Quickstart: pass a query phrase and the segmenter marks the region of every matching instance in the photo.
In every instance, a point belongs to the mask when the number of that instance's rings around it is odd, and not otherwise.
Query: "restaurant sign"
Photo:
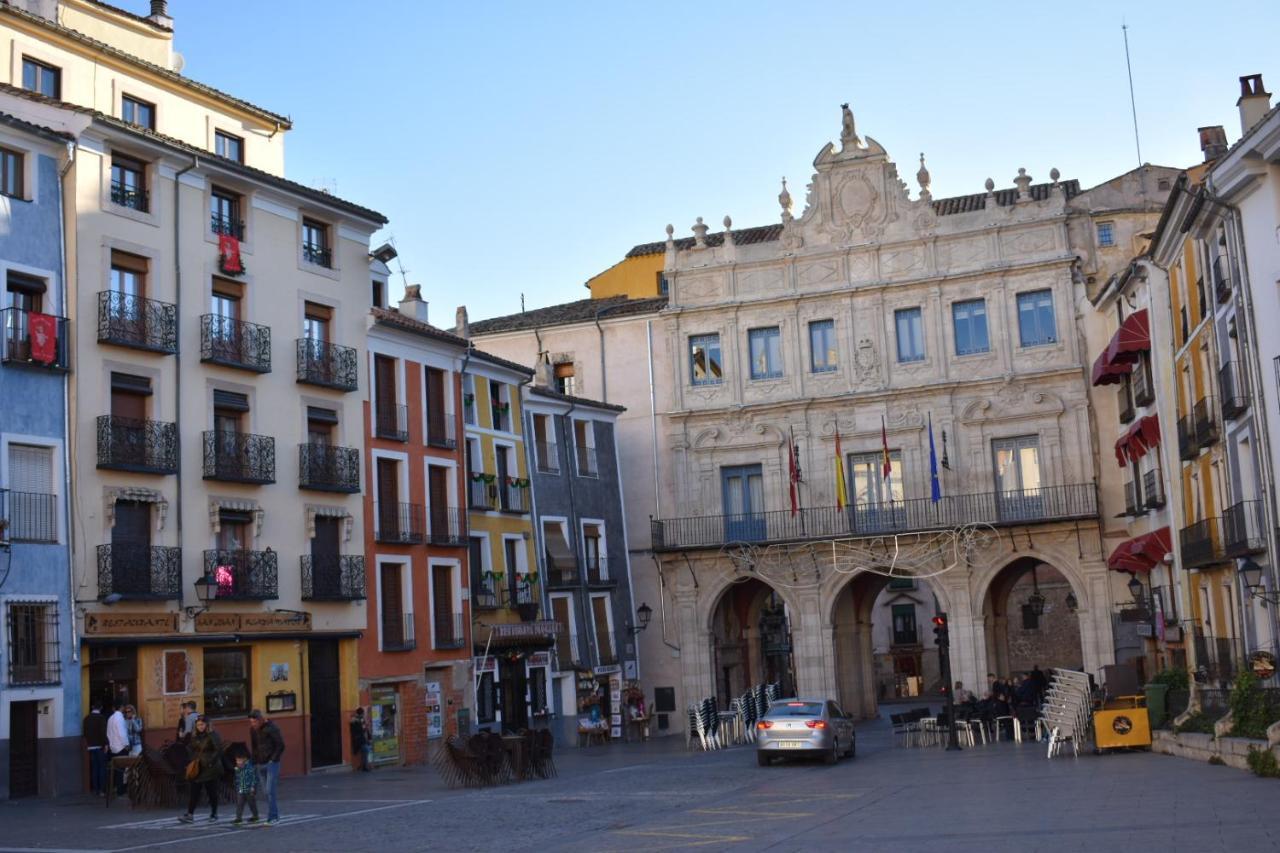
[[[247,613],[243,614],[206,612],[195,616],[195,631],[202,633],[220,633],[296,631],[311,631],[311,617],[309,613]]]
[[[135,635],[168,634],[177,632],[177,613],[168,613],[86,612],[84,619],[84,634],[89,635]]]

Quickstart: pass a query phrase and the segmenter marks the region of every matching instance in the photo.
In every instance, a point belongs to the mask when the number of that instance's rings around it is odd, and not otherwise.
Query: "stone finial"
[[[665,226],[666,240],[666,246],[668,250],[674,248],[674,226],[670,223]]]
[[[920,168],[917,173],[916,178],[920,188],[920,196],[921,200],[931,200],[931,195],[930,188],[931,178],[929,173],[925,164],[925,155],[921,151],[920,158]]]
[[[985,190],[989,195],[994,193],[995,184],[993,179],[989,177],[984,183]]]
[[[734,245],[734,241],[732,231],[732,221],[730,215],[725,215],[723,219],[724,233],[724,245]]]
[[[847,102],[841,105],[842,113],[842,123],[841,138],[842,148],[846,149],[854,147],[861,147],[861,141],[856,132],[854,117]]]
[[[778,196],[778,200],[782,210],[782,219],[784,223],[791,221],[792,217],[793,203],[792,198],[788,190],[785,175],[782,179],[782,189]]]
[[[1017,176],[1012,180],[1018,189],[1018,201],[1021,202],[1031,200],[1031,195],[1029,189],[1032,182],[1032,177],[1026,173],[1026,169],[1019,167]]]
[[[706,235],[709,227],[704,223],[703,219],[700,215],[691,229],[695,236],[695,248],[706,248]]]
[[[1060,171],[1055,167],[1051,169],[1049,173],[1051,180],[1055,186],[1058,185],[1060,177]]]

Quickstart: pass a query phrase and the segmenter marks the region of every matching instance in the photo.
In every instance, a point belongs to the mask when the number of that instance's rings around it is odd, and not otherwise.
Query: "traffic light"
[[[947,617],[945,613],[940,613],[931,618],[934,626],[933,630],[935,637],[935,643],[939,646],[945,646],[949,645],[949,637]]]

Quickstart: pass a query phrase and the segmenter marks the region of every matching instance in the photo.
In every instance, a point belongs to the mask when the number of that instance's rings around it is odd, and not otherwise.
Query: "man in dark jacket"
[[[104,795],[107,779],[107,751],[108,747],[107,728],[107,719],[102,713],[101,702],[94,702],[90,713],[83,720],[82,732],[89,758],[91,791],[94,796]]]
[[[258,769],[262,783],[261,788],[265,791],[268,801],[267,825],[275,825],[279,819],[277,793],[281,757],[285,748],[283,737],[278,727],[258,709],[253,709],[249,715],[252,754],[254,762]]]
[[[349,726],[352,753],[358,760],[358,769],[368,773],[371,769],[369,757],[370,735],[363,707],[358,707],[355,711]]]

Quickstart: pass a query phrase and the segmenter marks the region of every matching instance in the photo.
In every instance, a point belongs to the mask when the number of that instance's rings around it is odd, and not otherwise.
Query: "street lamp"
[[[217,586],[215,581],[206,575],[203,575],[194,582],[197,600],[201,603],[199,608],[189,607],[185,608],[187,616],[192,619],[209,609],[211,602],[217,597]]]
[[[636,611],[637,615],[638,626],[631,626],[630,629],[633,634],[637,634],[643,631],[647,628],[652,616],[652,608],[643,602]]]
[[[1045,597],[1040,592],[1038,586],[1038,579],[1035,566],[1032,567],[1033,585],[1033,591],[1028,597],[1026,603],[1030,611],[1036,616],[1041,616],[1045,613],[1046,601]]]
[[[1280,604],[1280,593],[1266,591],[1262,582],[1263,568],[1255,561],[1251,559],[1246,559],[1238,566],[1238,574],[1252,598],[1257,598],[1266,603],[1275,604]]]
[[[1127,585],[1129,591],[1135,603],[1140,604],[1144,603],[1144,588],[1142,582],[1137,578],[1136,574],[1131,573],[1131,578]]]
[[[1065,604],[1069,612],[1073,613],[1077,612],[1079,605],[1077,598],[1073,591],[1069,591],[1065,599]]]

